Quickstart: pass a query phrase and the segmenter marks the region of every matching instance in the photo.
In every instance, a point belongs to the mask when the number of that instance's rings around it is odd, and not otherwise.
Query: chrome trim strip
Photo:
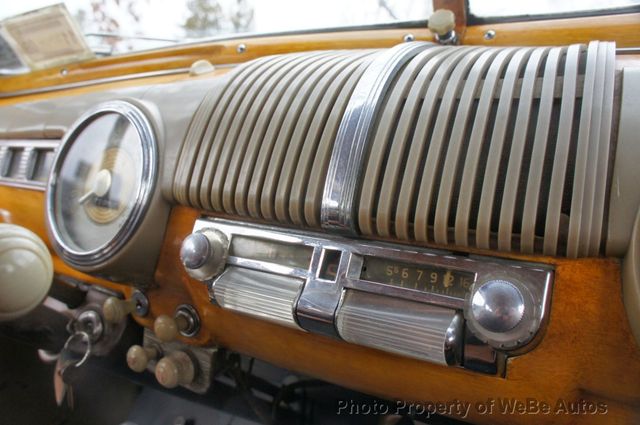
[[[0,186],[14,187],[16,188],[33,190],[42,191],[42,192],[46,191],[46,182],[40,182],[28,180],[9,179],[5,178],[0,178]]]
[[[350,99],[339,127],[326,178],[321,210],[321,222],[324,229],[339,231],[343,233],[356,234],[356,226],[354,218],[354,207],[363,165],[369,142],[369,136],[376,116],[393,78],[404,64],[421,51],[435,45],[427,42],[409,42],[400,44],[381,53],[373,60],[358,82]]]
[[[117,100],[103,103],[88,111],[77,120],[66,134],[59,149],[56,153],[46,190],[46,223],[54,249],[65,261],[82,270],[93,270],[106,263],[121,250],[132,237],[142,221],[147,210],[157,182],[158,170],[158,148],[153,127],[142,109],[130,102]],[[78,136],[92,121],[107,113],[117,113],[129,120],[139,135],[142,146],[142,180],[130,213],[112,240],[97,248],[87,251],[79,251],[72,248],[66,243],[59,230],[55,217],[54,196],[60,170],[67,152]]]
[[[640,47],[620,47],[616,48],[616,55],[635,54],[640,54]]]
[[[178,74],[188,73],[190,68],[177,68],[166,70],[154,71],[101,78],[85,81],[81,81],[31,89],[18,90],[9,92],[0,92],[0,99],[44,93],[71,89],[95,85],[131,80]]]
[[[0,147],[15,147],[49,149],[56,149],[60,144],[60,140],[56,139],[36,139],[32,140],[26,139],[0,139]]]

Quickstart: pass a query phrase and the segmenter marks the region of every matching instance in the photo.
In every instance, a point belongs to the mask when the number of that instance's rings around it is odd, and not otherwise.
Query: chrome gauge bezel
[[[131,240],[143,221],[150,204],[157,181],[158,167],[158,147],[154,129],[149,119],[140,107],[128,101],[116,100],[100,104],[83,114],[71,127],[64,137],[55,157],[52,168],[46,188],[46,221],[53,247],[60,257],[72,266],[89,271],[95,270],[107,264]],[[77,138],[87,126],[103,115],[115,113],[126,118],[135,129],[140,139],[142,152],[141,177],[140,185],[135,195],[130,212],[122,226],[110,240],[95,249],[83,251],[71,247],[64,239],[56,221],[55,200],[55,194],[61,168],[69,150]]]

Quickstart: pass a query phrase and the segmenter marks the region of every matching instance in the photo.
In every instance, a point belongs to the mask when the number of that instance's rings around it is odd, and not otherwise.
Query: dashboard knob
[[[52,283],[53,275],[53,265],[50,253],[43,241],[34,233],[20,226],[2,223],[0,227],[0,321],[11,320],[18,318],[28,313],[39,305],[47,295]]]
[[[126,356],[127,364],[132,371],[139,372],[143,372],[147,367],[149,361],[154,360],[160,355],[157,349],[152,347],[143,347],[139,345],[134,345],[129,348]]]
[[[227,238],[224,234],[217,230],[209,228],[205,228],[191,234],[185,238],[182,244],[180,252],[180,258],[183,265],[188,274],[195,279],[202,281],[208,280],[216,276],[221,273],[226,262],[228,248],[229,244]]]
[[[177,307],[174,318],[164,314],[157,317],[154,322],[154,332],[159,340],[163,342],[171,342],[180,334],[186,337],[193,337],[200,331],[200,319],[198,314],[194,307],[185,303]]]
[[[136,300],[132,299],[122,300],[115,297],[108,297],[105,301],[102,308],[104,317],[106,321],[113,323],[117,323],[123,320],[128,314],[133,313],[136,309]]]
[[[158,361],[155,370],[155,375],[158,382],[163,386],[167,388],[174,388],[180,385],[186,385],[192,383],[195,377],[195,366],[190,356],[185,351],[175,351]]]
[[[445,9],[438,9],[429,17],[428,24],[428,29],[439,36],[445,36],[455,28],[455,14],[451,10]]]
[[[473,317],[477,323],[488,331],[498,333],[507,332],[513,329],[520,323],[524,316],[525,312],[525,302],[523,294],[518,287],[509,281],[500,279],[496,279],[487,281],[477,288],[472,297],[471,302],[471,308]]]

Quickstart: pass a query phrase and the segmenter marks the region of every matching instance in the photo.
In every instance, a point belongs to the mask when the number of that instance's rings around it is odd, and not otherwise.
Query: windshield
[[[113,54],[164,46],[172,43],[219,36],[228,36],[240,33],[267,33],[380,24],[427,19],[432,12],[432,3],[427,0],[220,0],[68,0],[63,3],[80,26],[91,48],[98,53]],[[4,3],[0,9],[0,19],[58,3],[54,0],[18,0]]]
[[[468,0],[470,13],[475,16],[484,17],[531,16],[538,15],[561,14],[602,10],[602,11],[633,6],[640,4],[640,0],[524,0],[518,1]]]

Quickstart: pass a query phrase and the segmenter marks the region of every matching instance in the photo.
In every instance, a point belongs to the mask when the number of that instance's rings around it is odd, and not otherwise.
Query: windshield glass
[[[640,4],[640,0],[522,0],[518,1],[490,0],[469,0],[469,10],[472,15],[480,17],[500,17],[575,13],[575,12],[602,11],[632,6]]]
[[[432,11],[432,3],[426,0],[227,0],[68,0],[63,3],[80,26],[91,48],[98,53],[113,54],[164,46],[174,43],[218,36],[228,36],[240,33],[267,33],[380,24],[427,19]],[[0,10],[0,19],[61,2],[53,0],[18,0],[4,2]]]

